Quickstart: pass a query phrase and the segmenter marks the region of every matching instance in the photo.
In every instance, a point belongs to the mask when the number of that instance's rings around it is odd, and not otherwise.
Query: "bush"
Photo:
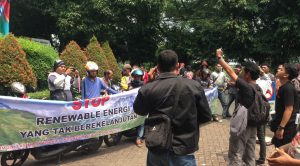
[[[37,78],[37,83],[38,89],[44,89],[48,87],[47,79],[48,75],[48,72],[51,71],[55,60],[59,58],[58,54],[51,46],[47,46],[27,39],[21,38],[19,38],[18,41],[21,45],[26,54],[26,57],[29,63],[32,67],[33,71],[35,74]]]
[[[67,66],[71,66],[76,68],[79,72],[81,74],[85,73],[85,69],[84,67],[87,61],[86,55],[84,53],[81,49],[80,47],[75,41],[71,41],[65,48],[61,54],[60,57],[66,64]]]
[[[111,69],[113,71],[114,75],[114,82],[116,82],[120,81],[121,77],[122,77],[121,75],[121,71],[119,67],[118,66],[117,60],[116,59],[112,51],[112,50],[109,45],[109,42],[105,42],[103,45],[103,49],[107,60],[108,62],[109,69]]]
[[[89,44],[86,49],[86,54],[89,61],[93,61],[98,64],[99,68],[98,76],[103,77],[103,74],[105,70],[109,69],[107,60],[103,50],[100,45],[96,37],[94,35],[91,39]]]
[[[42,90],[44,91],[40,91],[32,93],[28,93],[27,95],[32,99],[42,99],[49,100],[50,98],[50,91],[48,90]]]
[[[25,52],[24,52],[14,36],[14,35],[10,34],[0,41],[0,82],[1,88],[2,90],[8,87],[13,82],[17,81],[22,83],[26,86],[35,88],[37,84],[37,81],[32,69],[32,68],[27,61]]]

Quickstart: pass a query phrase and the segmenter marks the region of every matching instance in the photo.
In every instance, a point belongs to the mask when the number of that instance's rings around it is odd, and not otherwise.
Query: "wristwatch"
[[[284,130],[285,127],[280,126],[279,125],[278,130]]]

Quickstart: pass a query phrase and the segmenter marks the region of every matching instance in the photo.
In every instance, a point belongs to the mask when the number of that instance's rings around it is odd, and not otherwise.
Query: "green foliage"
[[[205,59],[211,56],[214,52],[215,48],[222,46],[226,43],[222,38],[221,32],[224,30],[222,26],[224,22],[222,18],[216,17],[217,11],[214,7],[218,1],[216,0],[205,0],[203,1],[167,1],[165,8],[165,15],[162,21],[162,29],[165,40],[166,41],[161,43],[160,50],[165,49],[172,49],[176,51],[178,55],[181,62],[189,63],[193,60],[200,60]]]
[[[61,53],[60,58],[66,63],[67,67],[74,67],[78,70],[81,75],[85,73],[85,69],[84,67],[87,61],[87,59],[84,53],[81,49],[79,45],[74,41],[71,41],[65,48],[63,52]]]
[[[11,13],[11,20],[15,23],[11,25],[11,30],[18,35],[43,38],[48,39],[51,33],[58,34],[63,48],[70,40],[75,40],[81,47],[85,47],[94,33],[98,39],[105,41],[109,41],[114,52],[118,56],[117,59],[122,61],[129,60],[134,64],[140,64],[149,61],[155,61],[155,52],[157,48],[157,44],[161,41],[160,27],[163,4],[162,0],[128,0],[124,1],[116,0],[85,0],[69,1],[53,0],[49,1],[31,0],[14,1],[11,7],[15,11]]]
[[[37,76],[38,89],[44,89],[48,87],[47,79],[48,75],[48,72],[52,71],[52,68],[55,60],[59,58],[57,52],[50,46],[46,46],[42,44],[22,38],[19,38],[18,41],[22,47],[26,54],[26,57],[30,65],[31,65],[35,75]]]
[[[50,95],[50,91],[48,90],[42,90],[44,91],[39,91],[31,93],[28,93],[28,96],[32,99],[49,99]]]
[[[114,80],[115,82],[120,81],[122,76],[121,75],[121,71],[119,67],[118,68],[118,64],[114,55],[112,51],[108,42],[105,42],[103,45],[103,49],[107,60],[108,62],[109,69],[110,69],[113,71],[114,75]]]
[[[96,37],[94,35],[91,39],[89,44],[86,49],[86,54],[89,61],[93,61],[98,64],[99,68],[98,76],[103,77],[103,74],[105,70],[109,69],[108,63],[106,57],[104,53],[104,51],[101,47]]]
[[[281,62],[286,62],[293,58],[298,56],[300,43],[300,33],[299,28],[300,24],[299,20],[300,16],[298,9],[300,5],[299,1],[285,1],[281,0],[277,1],[264,0],[256,1],[237,0],[233,1],[225,0],[221,1],[217,0],[206,0],[202,1],[168,1],[165,9],[166,17],[162,20],[167,20],[173,22],[169,25],[167,21],[162,21],[165,28],[166,39],[165,48],[170,48],[174,49],[178,52],[182,59],[202,59],[211,57],[217,47],[223,47],[228,58],[242,61],[246,58],[251,58],[260,63],[267,62],[274,66]],[[187,31],[187,28],[194,28],[192,32]]]
[[[85,0],[69,1],[53,0],[49,1],[31,0],[21,0],[11,4],[14,10],[11,14],[11,19],[14,23],[10,28],[18,35],[48,38],[53,32],[59,35],[63,47],[71,40],[75,40],[82,46],[87,45],[93,34],[104,41],[109,41],[117,59],[124,62],[128,60],[133,64],[139,64],[155,61],[155,54],[158,49],[172,49],[177,52],[181,61],[188,62],[194,60],[206,59],[212,57],[217,47],[223,47],[228,58],[240,61],[246,58],[252,58],[259,62],[270,62],[274,65],[289,59],[297,59],[300,45],[300,15],[299,10],[300,4],[299,0],[292,1],[280,0],[273,1],[267,0],[248,1],[244,0],[203,0],[199,1],[167,0],[98,0]]]
[[[0,85],[2,86],[1,90],[4,87],[9,87],[10,84],[17,81],[22,83],[26,86],[29,87],[33,87],[33,88],[37,86],[37,81],[32,69],[32,68],[27,61],[25,52],[24,52],[14,36],[14,35],[10,34],[0,41]]]
[[[115,30],[113,39],[109,39],[111,46],[113,49],[115,54],[118,55],[119,59],[123,61],[129,60],[133,64],[140,64],[146,62],[151,62],[155,61],[155,53],[158,45],[162,40],[162,32],[163,30],[160,25],[163,13],[164,1],[158,0],[137,0],[122,1],[116,0],[111,0],[108,5],[116,21],[113,25]]]

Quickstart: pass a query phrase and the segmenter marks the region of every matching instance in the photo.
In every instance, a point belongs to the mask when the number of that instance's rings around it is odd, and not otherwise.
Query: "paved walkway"
[[[118,146],[111,147],[107,147],[104,143],[99,151],[93,154],[87,155],[82,154],[74,152],[69,154],[63,159],[62,166],[97,166],[101,165],[108,166],[144,166],[146,162],[147,148],[145,147],[139,148],[135,146],[133,138],[128,138],[124,137]],[[200,133],[200,149],[195,153],[198,166],[204,165],[207,166],[221,166],[226,165],[228,148],[229,132],[229,120],[223,120],[223,123],[213,122],[209,123],[205,125],[201,126]],[[31,158],[26,161],[24,165],[29,166],[48,166],[57,165],[54,159],[47,160],[41,161],[36,161]],[[274,146],[268,146],[267,150],[267,154],[270,154]],[[258,145],[256,147],[257,157],[259,148]],[[266,133],[270,135],[270,131]]]

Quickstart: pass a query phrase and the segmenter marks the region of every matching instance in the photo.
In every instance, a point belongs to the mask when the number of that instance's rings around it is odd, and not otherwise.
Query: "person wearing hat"
[[[122,92],[123,91],[127,91],[129,90],[129,86],[127,85],[131,82],[131,78],[130,76],[132,68],[130,64],[125,64],[123,68],[121,82],[120,84]]]
[[[142,80],[144,73],[141,69],[137,68],[131,72],[131,75],[133,79],[132,80],[129,85],[129,90],[141,87],[145,84],[144,83]],[[142,147],[144,131],[144,124],[141,124],[141,125],[137,127],[137,133],[136,144],[138,147]]]
[[[197,80],[204,89],[211,88],[212,86],[212,80],[210,78],[210,70],[205,68],[199,73],[201,74],[199,79],[198,77],[196,80],[196,82]]]
[[[53,72],[51,72],[48,76],[48,85],[50,92],[50,99],[53,100],[71,101],[73,100],[73,96],[71,90],[71,86],[73,86],[78,89],[80,80],[79,73],[75,68],[71,67],[70,66],[67,70],[65,63],[61,60],[56,60],[53,67]],[[74,79],[70,76],[72,72],[73,74],[74,73],[75,77]]]
[[[143,85],[144,85],[144,83],[142,79],[144,74],[144,72],[140,69],[135,69],[131,74],[132,78],[131,82],[127,85],[129,85],[129,90],[140,87]]]
[[[118,92],[109,87],[98,77],[97,76],[99,68],[97,64],[95,62],[89,61],[88,61],[85,66],[85,68],[87,72],[87,77],[85,77],[82,81],[82,99],[86,99],[95,98],[100,96],[102,91],[104,90],[110,94],[114,94],[118,93]]]
[[[208,89],[213,87],[213,82],[211,78],[210,77],[210,71],[209,69],[204,67],[201,71],[201,73],[200,71],[201,77],[197,79],[196,79],[204,89]],[[216,112],[213,108],[212,111],[212,120],[218,122],[222,122],[222,121],[218,116],[216,113]]]

